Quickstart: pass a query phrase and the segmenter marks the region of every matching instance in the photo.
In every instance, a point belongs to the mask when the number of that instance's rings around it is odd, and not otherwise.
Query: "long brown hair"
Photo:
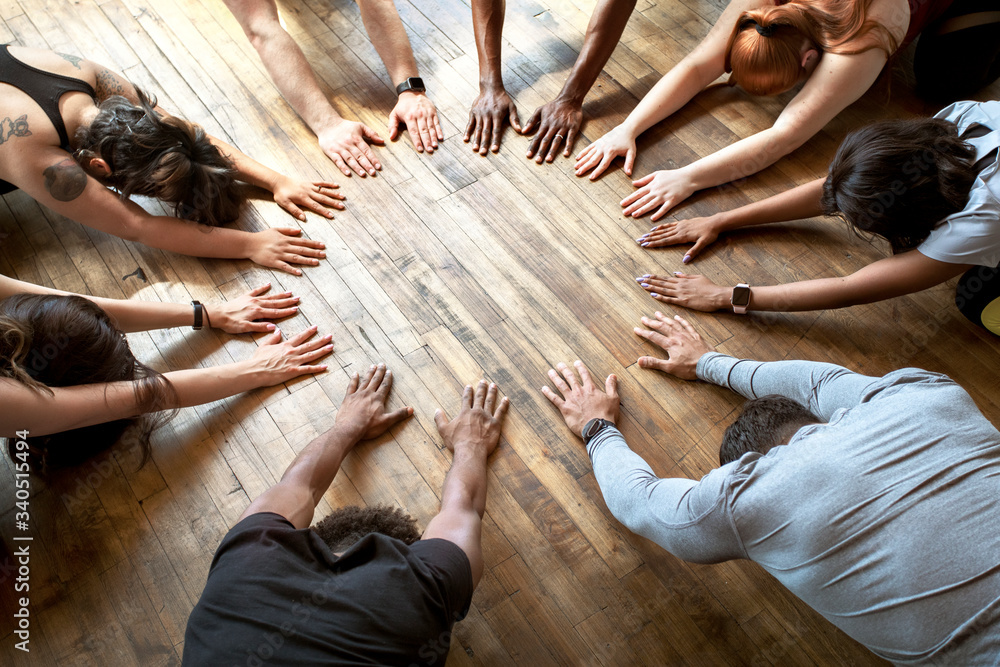
[[[236,180],[234,163],[214,145],[201,127],[177,117],[161,115],[154,110],[156,100],[137,87],[138,105],[121,96],[111,96],[100,103],[98,114],[90,125],[79,127],[76,136],[77,148],[73,157],[84,166],[92,158],[102,158],[112,171],[103,181],[119,191],[123,200],[135,194],[156,198],[172,204],[175,216],[215,226],[237,219],[247,197]]]
[[[140,447],[142,466],[149,457],[149,435],[169,417],[167,412],[151,418],[148,413],[161,410],[175,401],[172,386],[162,375],[137,360],[131,352],[126,337],[103,310],[89,300],[76,296],[19,294],[0,301],[0,377],[12,379],[40,392],[52,394],[51,388],[124,381],[133,382],[138,409],[134,417],[94,425],[54,434],[28,437],[30,463],[33,470],[40,473],[81,463],[118,442],[131,427],[137,435],[134,440]],[[13,458],[15,441],[8,439],[8,454]]]
[[[739,85],[752,94],[765,95],[780,93],[792,87],[802,75],[801,50],[805,39],[819,51],[848,55],[860,53],[876,48],[882,49],[889,58],[898,47],[898,42],[883,25],[866,18],[870,0],[792,0],[786,4],[743,12],[736,22],[726,48],[725,71],[731,73],[729,84]]]
[[[894,253],[904,252],[921,244],[946,216],[964,209],[978,172],[975,166],[975,150],[959,133],[955,123],[937,118],[880,121],[855,131],[846,137],[832,161],[823,189],[821,204],[825,214],[843,218],[856,233],[876,234],[888,240]]]

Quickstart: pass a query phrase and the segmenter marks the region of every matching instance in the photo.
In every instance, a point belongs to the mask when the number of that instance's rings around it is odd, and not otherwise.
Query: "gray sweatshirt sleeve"
[[[746,554],[734,527],[726,500],[730,466],[714,470],[698,482],[684,478],[658,478],[646,462],[629,448],[618,429],[607,428],[590,441],[588,448],[596,478],[609,509],[617,520],[634,532],[653,541],[674,555],[685,560],[702,563],[713,563],[736,558],[745,558]]]
[[[861,403],[875,384],[881,382],[882,378],[865,376],[833,364],[805,361],[762,362],[738,359],[715,352],[702,355],[697,364],[696,373],[700,379],[729,388],[747,398],[753,398],[773,394],[781,395],[805,405],[816,415],[827,421],[837,409],[848,409]]]

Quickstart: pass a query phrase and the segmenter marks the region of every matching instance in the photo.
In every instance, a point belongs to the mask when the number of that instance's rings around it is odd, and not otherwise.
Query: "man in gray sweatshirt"
[[[996,665],[1000,656],[1000,432],[983,416],[970,396],[947,376],[911,368],[874,378],[835,365],[802,361],[761,362],[736,359],[713,351],[683,318],[657,314],[634,331],[664,349],[669,358],[641,357],[639,365],[690,380],[699,379],[726,387],[749,399],[742,414],[725,433],[720,466],[699,480],[656,477],[648,463],[631,451],[614,424],[618,413],[617,380],[609,375],[604,391],[595,385],[583,363],[575,362],[580,379],[563,363],[548,373],[559,394],[546,386],[542,392],[559,408],[573,432],[583,437],[608,508],[624,525],[680,558],[702,564],[744,558],[758,563],[802,600],[877,655],[898,664]]]

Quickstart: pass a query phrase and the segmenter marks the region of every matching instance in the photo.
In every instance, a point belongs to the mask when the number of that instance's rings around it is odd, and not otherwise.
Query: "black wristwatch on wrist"
[[[396,89],[397,96],[404,92],[410,91],[420,93],[426,92],[426,89],[423,80],[419,77],[409,77],[397,86]]]
[[[615,423],[601,418],[593,418],[586,423],[581,434],[585,445],[588,445],[591,440],[607,428],[616,428]]]

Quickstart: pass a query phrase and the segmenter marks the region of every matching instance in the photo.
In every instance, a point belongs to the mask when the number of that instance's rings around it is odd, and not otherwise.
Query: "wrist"
[[[324,115],[322,119],[318,121],[315,125],[310,125],[317,136],[333,131],[344,122],[344,118],[339,115],[331,108],[328,114]]]
[[[453,448],[453,461],[458,462],[465,461],[469,461],[477,463],[485,461],[488,457],[488,453],[489,449],[486,442],[479,441],[464,440],[454,443]]]
[[[588,90],[581,90],[575,86],[571,86],[567,81],[567,85],[562,89],[557,97],[553,101],[556,103],[570,105],[581,109]]]
[[[732,311],[732,296],[733,286],[723,287],[717,285],[715,294],[712,298],[712,302],[716,310],[728,310]]]

